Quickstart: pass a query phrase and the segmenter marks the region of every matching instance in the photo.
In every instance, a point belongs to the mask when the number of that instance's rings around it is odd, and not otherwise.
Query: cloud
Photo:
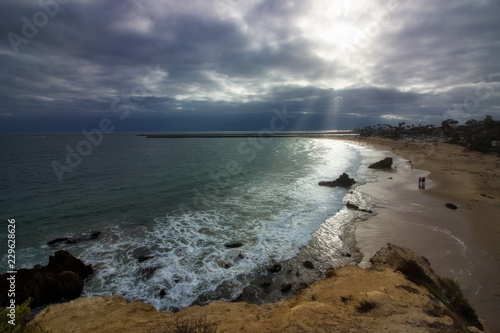
[[[24,0],[0,3],[2,38],[0,42],[0,132],[82,130],[97,117],[116,117],[112,104],[118,99],[122,109],[127,107],[132,115],[122,125],[127,130],[259,130],[264,126],[272,109],[285,107],[298,116],[291,128],[307,130],[362,126],[382,121],[428,122],[438,124],[451,108],[462,118],[471,117],[481,119],[488,113],[498,120],[500,113],[497,107],[500,95],[499,42],[499,2],[463,0],[448,2],[390,0],[386,1],[290,1],[191,0],[181,3],[177,1],[138,1],[45,0],[41,3]]]

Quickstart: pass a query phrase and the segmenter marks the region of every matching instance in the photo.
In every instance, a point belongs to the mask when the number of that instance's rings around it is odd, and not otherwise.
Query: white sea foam
[[[317,187],[318,181],[334,179],[344,171],[356,177],[361,157],[354,147],[339,142],[323,140],[305,140],[292,145],[289,153],[294,161],[282,161],[273,170],[263,169],[252,174],[252,170],[245,170],[247,181],[236,187],[230,187],[219,195],[209,197],[205,209],[179,210],[157,217],[150,226],[127,227],[119,223],[105,231],[102,239],[79,256],[92,263],[96,269],[93,279],[86,284],[85,291],[87,295],[119,294],[127,298],[144,300],[160,309],[182,308],[200,300],[231,299],[240,293],[254,273],[269,263],[287,260],[296,255],[301,247],[307,245],[315,231],[341,208],[345,190]],[[338,236],[343,232],[343,223],[339,223],[337,217],[337,223],[331,222],[328,227],[323,227],[325,236],[336,238],[336,248],[342,249],[342,242]],[[226,248],[223,244],[238,240],[244,245],[239,248]],[[301,167],[304,155],[316,162],[312,165]],[[140,263],[137,258],[143,254],[152,257]],[[162,289],[166,292],[164,297],[158,296]],[[278,146],[276,152],[284,147]]]
[[[173,210],[162,216],[158,216],[149,225],[129,226],[125,223],[118,223],[106,230],[98,243],[85,249],[80,256],[94,265],[96,274],[85,286],[86,295],[120,294],[129,299],[137,299],[145,301],[160,309],[183,308],[195,302],[235,298],[255,275],[271,263],[291,259],[312,239],[312,235],[316,232],[318,244],[323,244],[325,248],[324,254],[317,254],[325,260],[333,253],[346,253],[346,241],[348,226],[357,213],[341,208],[345,203],[341,201],[348,191],[341,188],[324,188],[317,185],[319,181],[336,179],[344,171],[362,183],[368,174],[358,170],[363,161],[363,157],[358,146],[327,140],[298,140],[294,142],[277,142],[273,156],[263,156],[259,164],[272,163],[268,166],[244,170],[244,181],[239,180],[238,185],[219,189],[219,194],[206,197],[205,206],[189,209]],[[349,197],[358,203],[368,204],[358,192]],[[243,245],[238,248],[226,248],[225,244],[239,240]],[[145,255],[151,257],[141,263],[138,258]],[[160,290],[166,293],[160,298]],[[304,159],[310,162],[304,166]]]

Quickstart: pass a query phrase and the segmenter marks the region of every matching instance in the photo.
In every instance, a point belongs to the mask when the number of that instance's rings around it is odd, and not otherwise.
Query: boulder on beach
[[[384,159],[370,165],[368,168],[377,169],[391,169],[393,161],[393,159],[389,157],[384,158]]]
[[[16,304],[21,304],[31,297],[32,301],[31,306],[35,307],[63,300],[71,300],[79,297],[82,292],[85,278],[93,273],[93,269],[91,265],[87,265],[66,251],[60,250],[53,255],[49,257],[49,263],[45,266],[37,265],[33,268],[29,269],[18,269],[15,275],[15,283],[16,287],[15,296]],[[0,276],[0,306],[7,306],[9,301],[8,295],[9,285],[9,278],[12,274],[6,273]]]
[[[454,204],[452,203],[446,203],[445,205],[447,208],[455,210],[459,208]]]
[[[347,188],[355,184],[356,182],[354,179],[350,178],[348,174],[344,173],[343,174],[339,176],[340,177],[333,181],[323,181],[318,183],[318,185],[323,186],[336,187],[338,186]]]

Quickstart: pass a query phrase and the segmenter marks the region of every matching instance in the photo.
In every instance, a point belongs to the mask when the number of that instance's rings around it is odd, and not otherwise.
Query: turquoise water
[[[6,220],[1,235],[2,245],[6,241],[6,222],[10,218],[16,219],[16,264],[18,268],[47,263],[50,254],[57,250],[46,245],[52,239],[85,234],[97,230],[103,232],[97,240],[60,246],[94,266],[95,274],[86,284],[84,292],[87,296],[117,294],[132,300],[143,300],[160,309],[176,309],[217,299],[234,299],[258,275],[263,275],[270,264],[294,258],[320,228],[329,229],[317,243],[336,250],[340,259],[343,246],[345,226],[354,218],[341,210],[346,189],[319,187],[318,181],[334,179],[344,171],[362,183],[369,176],[364,173],[366,162],[359,147],[341,142],[321,139],[291,138],[148,139],[132,134],[111,134],[104,136],[98,145],[89,146],[81,143],[86,138],[81,134],[58,134],[43,136],[0,136],[2,158],[0,172],[2,218]],[[223,245],[236,241],[243,243],[240,248],[228,248]],[[328,265],[335,265],[335,254],[329,253]],[[68,155],[68,151],[81,152],[80,159]],[[1,271],[6,271],[6,257],[0,264]],[[138,262],[139,256],[150,256],[148,260]],[[165,296],[158,295],[163,288]]]

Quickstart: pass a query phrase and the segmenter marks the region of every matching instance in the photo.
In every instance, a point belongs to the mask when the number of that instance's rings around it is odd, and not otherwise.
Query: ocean
[[[206,138],[150,139],[130,133],[107,134],[92,143],[82,134],[21,135],[0,136],[0,196],[3,225],[0,235],[0,246],[6,249],[7,219],[16,219],[16,268],[47,264],[49,255],[60,249],[66,250],[94,267],[95,273],[85,284],[84,296],[120,295],[129,300],[140,300],[153,305],[160,310],[175,311],[193,304],[205,304],[210,301],[243,299],[257,304],[283,297],[282,285],[289,282],[297,289],[322,277],[324,270],[355,262],[359,257],[356,251],[354,236],[355,221],[366,218],[367,213],[347,209],[344,204],[349,201],[368,209],[372,206],[370,199],[355,191],[318,186],[318,181],[333,180],[345,171],[360,184],[374,180],[366,166],[383,156],[368,148],[334,140],[307,138]],[[57,238],[86,236],[96,231],[102,232],[98,238],[77,243],[49,247],[48,242]],[[0,265],[0,272],[7,272],[7,254],[5,250]],[[268,268],[280,263],[280,273],[272,273]]]

